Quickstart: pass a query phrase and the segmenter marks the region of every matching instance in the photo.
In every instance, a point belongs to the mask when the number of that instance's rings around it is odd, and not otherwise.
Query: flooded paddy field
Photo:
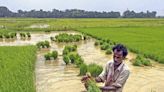
[[[36,91],[39,92],[82,92],[86,90],[80,80],[82,76],[78,76],[80,70],[73,65],[67,65],[67,67],[63,61],[62,52],[64,48],[65,45],[74,44],[78,45],[77,46],[77,50],[79,54],[84,60],[86,64],[95,63],[104,66],[111,58],[112,60],[112,55],[106,55],[104,51],[101,51],[99,47],[95,47],[94,45],[95,39],[91,39],[93,38],[83,41],[70,43],[66,43],[50,42],[51,47],[48,49],[42,49],[37,51],[37,60],[35,66],[35,79]],[[156,63],[157,62],[152,61],[153,65],[154,66],[143,67],[139,67],[133,66],[131,62],[130,61],[136,57],[136,54],[130,52],[127,57],[128,58],[124,61],[129,66],[131,73],[129,78],[124,88],[124,92],[135,92],[163,92],[164,90],[164,65]],[[16,46],[31,45],[35,45],[37,42],[46,40],[50,41],[50,37],[58,35],[59,33],[80,34],[77,32],[71,31],[68,31],[64,32],[53,32],[49,33],[41,32],[37,32],[31,33],[31,38],[29,39],[21,39],[18,34],[17,39],[11,40],[0,39],[0,46]],[[50,52],[48,51],[52,51],[54,50],[58,51],[59,55],[57,59],[58,60],[55,60],[45,61],[44,56],[44,54]]]

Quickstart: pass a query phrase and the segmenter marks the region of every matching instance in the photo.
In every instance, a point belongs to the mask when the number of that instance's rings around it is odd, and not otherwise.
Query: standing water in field
[[[66,44],[65,43],[61,43],[51,42],[51,48],[49,49],[44,49],[37,52],[37,58],[35,70],[36,76],[36,91],[39,92],[80,92],[85,90],[84,86],[83,85],[80,81],[81,77],[79,75],[78,77],[79,71],[80,70],[73,65],[68,65],[67,67],[63,61],[62,54],[63,49]],[[131,73],[129,78],[126,83],[124,88],[124,92],[163,92],[164,90],[163,85],[164,87],[164,65],[153,62],[153,66],[151,67],[139,67],[133,66],[131,62],[128,62],[136,57],[136,55],[132,53],[129,53],[129,54],[126,61],[125,61],[128,65],[131,71]],[[77,42],[74,44],[77,44],[78,48],[77,48],[79,55],[81,55],[84,60],[86,64],[95,63],[104,66],[111,58],[112,60],[112,55],[105,55],[105,51],[101,51],[99,47],[95,47],[94,44],[95,40],[93,39],[89,39],[89,40]],[[31,39],[21,40],[19,35],[17,39],[13,40],[7,40],[1,39],[0,42],[0,46],[10,46],[29,45],[33,45],[40,41],[42,41],[46,40],[50,41],[50,37],[64,32],[56,32],[46,33],[40,32],[36,33],[36,32],[31,34]],[[54,50],[58,51],[59,55],[57,59],[58,60],[45,61],[44,56],[44,54]],[[76,34],[78,32],[74,32],[68,31],[67,32],[72,34]],[[68,43],[71,44],[73,43]]]

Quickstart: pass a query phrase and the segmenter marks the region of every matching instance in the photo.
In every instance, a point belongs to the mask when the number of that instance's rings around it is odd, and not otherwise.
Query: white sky
[[[152,11],[157,11],[157,15],[163,15],[164,17],[164,0],[0,0],[0,6],[4,6],[8,7],[11,11],[16,11],[20,9],[23,10],[30,10],[34,9],[39,10],[39,9],[48,10],[57,9],[61,10],[70,9],[81,9],[89,11],[118,11],[122,13],[124,11],[128,9],[130,10],[134,10],[136,12],[144,11],[145,13],[147,10]]]

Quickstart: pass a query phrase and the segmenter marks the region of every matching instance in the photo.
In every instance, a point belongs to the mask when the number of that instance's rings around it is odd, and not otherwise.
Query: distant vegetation
[[[155,18],[157,13],[156,11],[152,11],[152,12],[149,11],[145,12],[141,12],[137,13],[133,11],[128,10],[124,12],[123,11],[122,17],[120,13],[121,12],[116,12],[112,11],[110,12],[106,12],[88,11],[76,9],[68,9],[64,11],[59,10],[55,9],[54,9],[51,11],[45,11],[41,9],[39,10],[34,10],[28,11],[18,10],[17,13],[10,11],[7,7],[1,6],[0,9],[0,17],[23,17],[40,18],[121,18],[119,17],[126,18]]]

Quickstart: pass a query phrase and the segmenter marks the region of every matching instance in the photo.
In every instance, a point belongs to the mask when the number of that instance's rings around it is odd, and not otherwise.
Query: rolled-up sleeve
[[[104,69],[103,68],[103,72],[99,75],[99,79],[100,77],[101,79],[104,83],[107,78],[108,70],[108,63],[107,63]]]
[[[128,70],[124,70],[126,71],[121,72],[119,77],[118,78],[112,85],[118,88],[123,87],[123,86],[128,78],[130,74],[130,71]]]

